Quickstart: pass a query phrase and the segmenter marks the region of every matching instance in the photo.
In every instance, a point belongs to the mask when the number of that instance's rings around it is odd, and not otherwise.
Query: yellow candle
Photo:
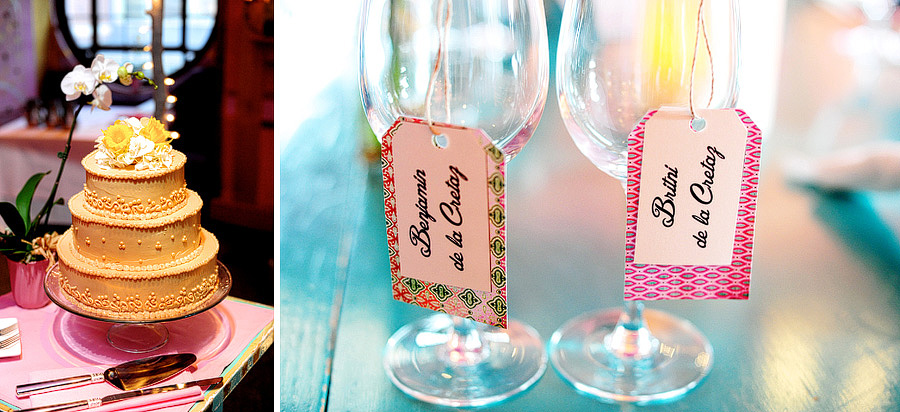
[[[647,2],[644,13],[645,23],[644,37],[642,42],[641,69],[642,100],[651,108],[657,108],[663,106],[687,106],[689,99],[691,68],[697,27],[696,22],[699,0],[652,0]],[[706,61],[706,51],[701,38],[698,53],[698,68],[701,61]],[[700,78],[696,73],[695,82]]]

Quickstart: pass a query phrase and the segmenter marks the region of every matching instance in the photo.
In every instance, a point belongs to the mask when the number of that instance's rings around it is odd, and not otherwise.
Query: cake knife
[[[125,400],[140,396],[167,392],[197,386],[203,387],[220,385],[224,379],[220,377],[200,380],[152,388],[141,389],[105,396],[101,398],[88,399],[45,406],[22,409],[18,412],[51,412],[60,411],[78,408],[82,409],[87,408],[96,408],[107,404]]]
[[[131,390],[146,387],[160,382],[180,372],[191,365],[197,360],[195,354],[169,354],[150,357],[127,362],[108,369],[103,372],[19,385],[15,388],[17,397],[22,398],[35,394],[70,387],[106,381],[122,390]]]

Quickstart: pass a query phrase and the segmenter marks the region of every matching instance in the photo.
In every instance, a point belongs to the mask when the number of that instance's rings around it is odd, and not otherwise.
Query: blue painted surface
[[[580,395],[550,370],[531,390],[503,404],[485,409],[493,411],[844,411],[891,411],[900,408],[900,219],[896,195],[827,194],[785,185],[777,163],[765,162],[762,170],[750,301],[677,301],[649,303],[647,307],[671,312],[692,321],[710,340],[716,353],[712,372],[700,386],[676,402],[649,406],[607,405]],[[355,92],[355,79],[346,77],[320,97],[324,115],[306,120],[282,154],[280,352],[282,411],[429,411],[448,410],[413,400],[392,386],[383,371],[381,353],[389,336],[400,327],[431,312],[392,300],[385,233],[379,165],[365,162],[359,152],[368,135]],[[553,96],[533,140],[510,165],[508,180],[508,267],[510,316],[534,326],[545,340],[564,322],[584,312],[622,304],[624,237],[624,196],[618,182],[602,174],[582,157],[563,128]],[[774,141],[785,136],[763,136]]]

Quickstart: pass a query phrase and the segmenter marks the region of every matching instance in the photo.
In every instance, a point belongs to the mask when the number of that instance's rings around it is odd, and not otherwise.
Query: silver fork
[[[0,336],[2,336],[14,331],[18,329],[18,323],[16,322],[9,326],[2,329],[0,329]]]
[[[20,340],[20,336],[19,333],[15,333],[14,335],[2,341],[0,341],[0,350],[5,349],[11,346]]]

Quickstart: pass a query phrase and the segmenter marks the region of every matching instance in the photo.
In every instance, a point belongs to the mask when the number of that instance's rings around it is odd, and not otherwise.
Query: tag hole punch
[[[446,148],[449,142],[447,136],[442,134],[433,134],[432,139],[432,143],[438,148],[442,149]]]
[[[698,117],[691,119],[691,129],[695,132],[700,132],[704,130],[706,126],[706,120],[702,118]]]

